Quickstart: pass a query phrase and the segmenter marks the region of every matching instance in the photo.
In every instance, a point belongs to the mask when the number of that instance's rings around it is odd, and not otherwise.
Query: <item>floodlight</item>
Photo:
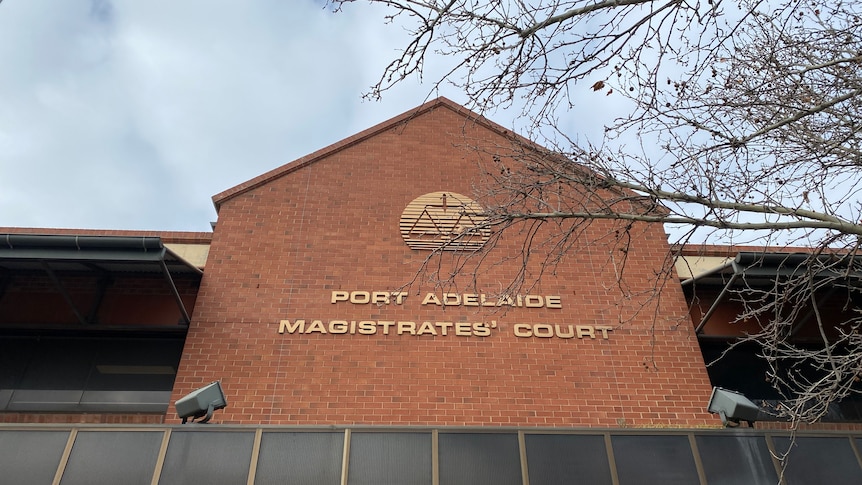
[[[206,416],[198,423],[206,423],[211,419],[214,411],[225,408],[227,404],[226,399],[219,381],[215,381],[210,384],[192,392],[175,402],[175,408],[184,425],[188,418],[192,418],[193,423],[195,419]]]
[[[720,415],[723,423],[726,427],[738,427],[741,421],[746,421],[750,427],[758,418],[760,410],[759,407],[739,392],[729,390],[718,387],[714,387],[708,405],[707,411],[711,413],[716,413]]]

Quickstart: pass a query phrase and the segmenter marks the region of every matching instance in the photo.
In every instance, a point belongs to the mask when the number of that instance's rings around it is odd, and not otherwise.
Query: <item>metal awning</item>
[[[861,262],[851,255],[816,255],[808,253],[739,252],[734,259],[722,265],[681,282],[682,287],[693,287],[697,285],[722,286],[720,293],[695,328],[696,334],[700,333],[712,315],[723,301],[731,289],[743,285],[772,285],[777,278],[787,278],[806,274],[812,270],[812,262],[817,262],[818,267],[812,275],[814,279],[831,278],[842,278],[854,286],[862,287],[862,270],[853,266]]]
[[[78,310],[57,276],[57,272],[80,272],[111,276],[133,273],[142,274],[163,274],[186,324],[190,323],[190,318],[174,282],[174,277],[180,275],[201,278],[201,270],[166,248],[159,237],[47,235],[21,234],[0,234],[0,276],[5,272],[30,271],[45,271],[82,324],[89,322]]]

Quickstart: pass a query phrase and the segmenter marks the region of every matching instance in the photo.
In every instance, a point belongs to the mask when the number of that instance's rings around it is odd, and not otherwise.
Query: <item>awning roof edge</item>
[[[61,235],[5,234],[0,234],[0,260],[35,261],[107,262],[146,263],[158,263],[163,260],[169,262],[174,269],[181,269],[183,273],[203,274],[202,270],[166,247],[158,236],[83,236]]]
[[[203,271],[166,247],[158,236],[87,236],[63,235],[0,234],[0,266],[5,261],[28,265],[38,264],[55,281],[56,277],[50,263],[79,263],[81,269],[90,268],[101,262],[106,265],[114,263],[143,267],[146,271],[163,275],[186,324],[190,323],[190,316],[175,285],[172,274],[191,274],[198,277],[202,276]],[[58,288],[71,305],[70,300],[61,286]],[[104,272],[106,268],[98,268]],[[119,274],[124,271],[116,270]]]
[[[695,333],[699,334],[737,280],[747,276],[765,278],[772,278],[782,276],[792,276],[800,274],[800,268],[813,258],[827,263],[834,260],[834,255],[820,255],[808,253],[789,253],[744,251],[738,253],[733,259],[721,265],[681,282],[682,286],[693,285],[698,281],[712,276],[723,275],[729,276],[723,283],[721,291],[695,328]],[[818,278],[825,277],[836,277],[842,274],[862,280],[862,271],[843,271],[839,273],[833,268],[819,269],[814,276]]]

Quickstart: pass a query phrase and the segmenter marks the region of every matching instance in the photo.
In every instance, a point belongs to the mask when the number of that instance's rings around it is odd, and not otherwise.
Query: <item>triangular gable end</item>
[[[281,166],[213,196],[212,200],[217,212],[223,203],[232,198],[269,183],[276,179],[303,168],[329,156],[388,130],[395,126],[409,121],[439,108],[447,108],[460,115],[467,121],[476,123],[500,135],[515,140],[520,144],[540,149],[537,145],[527,139],[444,97],[439,97],[417,107],[326,147]]]

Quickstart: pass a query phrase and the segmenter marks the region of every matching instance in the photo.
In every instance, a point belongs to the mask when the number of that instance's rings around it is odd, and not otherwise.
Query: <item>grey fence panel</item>
[[[344,432],[264,432],[262,436],[254,484],[282,484],[286,483],[300,485],[336,485],[340,484],[344,439]]]
[[[375,485],[388,484],[411,485],[432,485],[432,433],[383,433],[355,432],[351,434],[348,473],[348,485]]]
[[[761,436],[715,435],[696,435],[696,441],[708,483],[712,485],[735,485],[741,483],[756,485],[773,485],[778,483],[778,477],[765,438]]]
[[[175,430],[171,436],[159,482],[161,485],[203,483],[234,483],[238,484],[247,482],[254,439],[254,432],[207,431],[179,431]]]
[[[772,437],[776,452],[781,455],[789,451],[785,460],[784,478],[788,485],[819,483],[828,484],[862,484],[862,469],[850,443],[850,439],[846,437],[808,437],[798,436],[792,440],[788,437]]]
[[[58,467],[70,434],[69,430],[52,431],[32,430],[0,430],[0,482],[14,484],[51,484]]]
[[[441,485],[477,485],[481,484],[506,485],[518,485],[522,484],[519,447],[517,433],[439,433],[439,464]]]
[[[526,434],[525,442],[530,485],[585,484],[603,485],[612,483],[609,461],[603,435],[542,434]]]
[[[679,435],[631,436],[612,436],[612,443],[620,484],[647,485],[651,484],[662,485],[687,485],[700,483],[688,436]]]
[[[132,485],[149,485],[152,480],[164,432],[148,431],[118,431],[114,432],[96,431],[78,431],[60,485],[90,485],[96,483],[110,483]]]

